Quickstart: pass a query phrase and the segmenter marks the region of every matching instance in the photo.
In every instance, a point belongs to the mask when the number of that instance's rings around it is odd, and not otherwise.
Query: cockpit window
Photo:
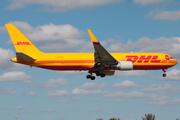
[[[175,59],[172,57],[170,57],[170,59]]]

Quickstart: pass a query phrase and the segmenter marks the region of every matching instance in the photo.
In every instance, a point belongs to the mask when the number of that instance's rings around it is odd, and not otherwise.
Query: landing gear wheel
[[[89,79],[91,78],[91,75],[87,75],[86,78]]]
[[[163,69],[164,74],[161,76],[166,77],[167,75],[166,73],[167,69]]]
[[[166,77],[168,75],[164,74],[163,73],[163,77]]]
[[[95,76],[91,76],[91,80],[95,80]]]
[[[106,74],[102,73],[100,75],[102,78],[106,76],[104,75]]]
[[[100,76],[100,72],[98,72],[100,71],[96,72],[96,76]]]
[[[87,75],[86,78],[88,79],[95,80],[95,76],[89,75]]]

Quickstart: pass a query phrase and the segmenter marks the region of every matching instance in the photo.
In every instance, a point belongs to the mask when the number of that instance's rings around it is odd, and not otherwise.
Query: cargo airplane
[[[16,57],[12,58],[11,61],[13,62],[27,65],[46,69],[64,71],[79,71],[86,70],[89,74],[85,77],[88,79],[94,80],[95,76],[93,76],[93,73],[97,76],[104,77],[108,75],[114,75],[116,69],[117,70],[125,71],[136,70],[163,70],[163,77],[166,77],[166,70],[171,67],[177,64],[177,61],[170,56],[171,55],[160,53],[110,53],[100,44],[89,28],[88,30],[91,40],[92,40],[95,52],[93,53],[46,53],[42,52],[35,47],[13,24],[6,24],[6,27],[16,50]]]

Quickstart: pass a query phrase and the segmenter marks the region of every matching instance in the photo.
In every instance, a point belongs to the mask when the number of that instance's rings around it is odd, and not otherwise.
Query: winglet
[[[116,65],[117,64],[117,60],[102,46],[98,41],[91,31],[91,30],[88,29],[89,34],[93,43],[95,51],[94,53],[95,61],[97,64],[99,62],[103,64],[112,65]]]
[[[100,44],[94,35],[91,31],[92,30],[88,29],[88,32],[90,36],[93,43],[94,44]]]

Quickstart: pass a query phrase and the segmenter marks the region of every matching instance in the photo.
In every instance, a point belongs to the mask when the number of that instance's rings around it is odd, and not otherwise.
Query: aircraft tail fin
[[[6,24],[6,27],[8,31],[12,41],[16,50],[16,52],[21,53],[21,52],[24,53],[28,54],[30,53],[34,54],[43,53],[35,47],[20,31],[12,24]]]

